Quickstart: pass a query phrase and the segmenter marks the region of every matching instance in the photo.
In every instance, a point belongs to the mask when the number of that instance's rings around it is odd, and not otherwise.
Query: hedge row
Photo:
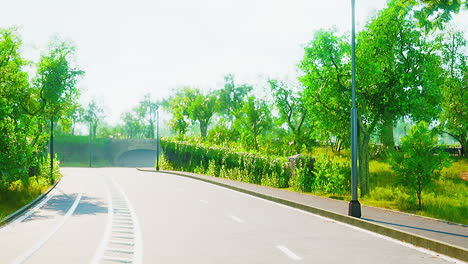
[[[242,172],[242,180],[250,183],[266,185],[283,188],[289,187],[289,179],[291,175],[291,171],[286,158],[277,158],[261,156],[260,155],[246,152],[236,152],[226,148],[214,146],[205,146],[201,144],[167,140],[161,140],[161,145],[166,159],[174,169],[193,172],[198,171],[209,171],[216,176],[224,176],[227,174],[235,172]]]

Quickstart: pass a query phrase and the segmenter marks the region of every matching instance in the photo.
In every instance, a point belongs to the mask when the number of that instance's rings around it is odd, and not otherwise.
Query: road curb
[[[244,189],[215,181],[186,174],[182,172],[170,171],[162,171],[161,169],[160,173],[164,173],[186,177],[213,184],[230,189],[258,197],[267,200],[305,211],[325,217],[347,224],[351,225],[379,234],[411,244],[415,246],[431,250],[438,253],[467,262],[468,262],[468,250],[460,247],[436,240],[409,233],[360,219],[317,208],[288,200]],[[138,171],[155,172],[157,171],[152,170],[137,168]]]
[[[55,184],[51,186],[48,190],[40,195],[32,201],[19,209],[11,214],[0,220],[0,227],[2,227],[9,223],[9,222],[29,209],[35,205],[54,189],[60,181],[62,177],[60,177],[56,182]]]

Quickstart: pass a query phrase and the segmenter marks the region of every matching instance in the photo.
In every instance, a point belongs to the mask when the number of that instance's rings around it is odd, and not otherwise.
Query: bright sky
[[[315,30],[335,26],[342,32],[350,31],[351,12],[349,0],[196,0],[4,0],[1,5],[3,11],[0,17],[0,27],[19,26],[23,42],[23,54],[36,62],[53,34],[57,34],[76,43],[78,64],[86,71],[86,75],[79,85],[82,90],[82,101],[85,102],[93,98],[105,106],[109,122],[113,123],[118,121],[123,111],[128,111],[142,99],[144,93],[151,93],[154,99],[161,99],[170,95],[171,89],[185,85],[206,89],[222,87],[224,74],[233,73],[239,82],[255,83],[264,78],[294,78],[297,64],[303,54],[303,45],[311,40]],[[371,15],[385,6],[385,0],[356,0],[356,16],[358,28],[362,27]],[[454,19],[463,31],[468,32],[468,12],[464,11]]]

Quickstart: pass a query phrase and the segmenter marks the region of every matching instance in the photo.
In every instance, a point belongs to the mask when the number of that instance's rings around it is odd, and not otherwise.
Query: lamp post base
[[[349,204],[348,213],[349,216],[360,218],[361,216],[361,206],[358,200],[351,200]]]

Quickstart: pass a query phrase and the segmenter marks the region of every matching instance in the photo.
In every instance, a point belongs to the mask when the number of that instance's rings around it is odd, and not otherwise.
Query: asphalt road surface
[[[282,263],[425,263],[453,263],[457,261],[382,236],[331,220],[200,181],[168,174],[142,172],[129,168],[106,168],[98,169],[76,168],[62,168],[64,177],[54,190],[33,208],[0,230],[0,263],[184,263],[204,263],[263,263],[267,264]]]

